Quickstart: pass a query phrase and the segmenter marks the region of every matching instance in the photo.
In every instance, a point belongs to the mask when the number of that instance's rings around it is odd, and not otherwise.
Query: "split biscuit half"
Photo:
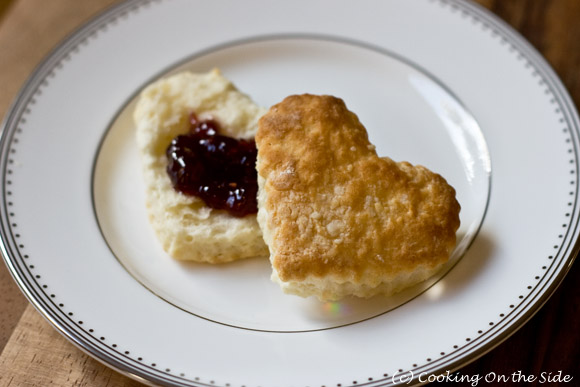
[[[236,138],[251,139],[256,134],[258,120],[266,110],[257,105],[247,96],[241,92],[217,70],[201,74],[185,72],[156,81],[144,89],[139,98],[134,114],[134,119],[137,129],[137,142],[142,161],[146,191],[146,204],[150,222],[165,251],[178,260],[215,263],[221,263],[254,256],[268,255],[255,214],[240,218],[232,216],[225,211],[210,208],[199,198],[183,194],[174,190],[166,170],[168,163],[165,152],[172,139],[189,131],[189,115],[193,112],[201,119],[212,117],[220,123],[224,135]]]

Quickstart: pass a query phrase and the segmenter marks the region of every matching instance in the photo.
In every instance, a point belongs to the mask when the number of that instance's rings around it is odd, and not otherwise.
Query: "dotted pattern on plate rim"
[[[570,157],[569,161],[570,185],[569,198],[567,202],[568,211],[562,215],[562,232],[555,236],[552,252],[546,255],[545,264],[539,268],[537,273],[516,299],[484,327],[474,332],[472,337],[466,337],[463,343],[457,343],[430,357],[411,365],[410,369],[399,368],[394,374],[401,374],[411,371],[416,374],[420,372],[434,372],[436,368],[429,369],[429,365],[443,360],[475,345],[496,328],[505,325],[514,312],[529,299],[531,301],[532,294],[542,280],[556,264],[556,258],[563,247],[562,242],[570,230],[572,213],[574,212],[578,185],[578,173],[577,150],[573,141],[573,134],[568,125],[554,88],[520,49],[511,42],[484,17],[478,16],[477,12],[452,0],[427,0],[454,13],[458,13],[465,19],[505,47],[537,81],[538,87],[542,88],[547,100],[551,105],[561,127]],[[49,292],[49,284],[41,284],[42,276],[35,273],[35,267],[26,251],[15,219],[16,215],[12,210],[13,204],[11,191],[13,170],[20,136],[26,123],[26,118],[42,93],[42,89],[48,86],[49,82],[81,49],[120,21],[128,19],[130,15],[139,12],[141,8],[147,8],[153,3],[158,3],[163,0],[146,0],[131,5],[109,18],[105,22],[91,30],[58,61],[34,91],[27,101],[11,138],[5,177],[5,187],[7,211],[10,231],[15,241],[15,245],[29,276],[43,292],[45,296],[70,322],[87,335],[106,346],[115,358],[123,357],[154,371],[156,377],[165,374],[172,377],[167,382],[208,386],[216,385],[214,380],[202,381],[198,376],[185,380],[186,375],[141,356],[136,356],[127,348],[122,348],[117,342],[99,334],[94,328],[86,328],[86,323],[82,320],[75,320],[74,311],[68,311],[65,304],[61,302],[57,303],[58,296]],[[385,372],[377,377],[369,377],[364,379],[329,385],[323,385],[320,387],[340,387],[370,385],[390,383],[391,374]],[[225,383],[224,387],[230,387],[231,383]]]

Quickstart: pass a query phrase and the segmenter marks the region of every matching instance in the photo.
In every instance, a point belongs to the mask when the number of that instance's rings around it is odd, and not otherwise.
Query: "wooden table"
[[[0,386],[137,386],[142,385],[113,371],[87,356],[67,341],[49,325],[23,297],[4,266],[0,264],[0,377]],[[580,385],[580,286],[580,267],[576,263],[561,286],[546,304],[527,324],[501,345],[483,357],[460,370],[463,375],[482,375],[492,372],[508,376],[518,371],[523,375],[538,375],[542,372],[561,372],[574,378],[569,386]],[[12,100],[31,71],[60,40],[93,15],[116,1],[113,0],[0,0],[0,116],[4,117]],[[481,4],[491,10],[521,32],[547,59],[564,82],[577,106],[580,106],[580,0],[477,0]],[[525,383],[534,387],[537,383]]]

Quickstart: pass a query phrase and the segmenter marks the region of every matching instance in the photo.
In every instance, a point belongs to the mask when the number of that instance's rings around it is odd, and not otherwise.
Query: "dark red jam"
[[[166,152],[168,163],[167,171],[175,189],[187,195],[192,195],[202,198],[210,208],[227,210],[233,216],[240,217],[257,212],[257,190],[258,192],[256,165],[257,149],[254,141],[240,140],[218,134],[220,130],[219,124],[214,120],[199,120],[193,112],[190,116],[190,132],[184,135],[180,135],[173,139]]]

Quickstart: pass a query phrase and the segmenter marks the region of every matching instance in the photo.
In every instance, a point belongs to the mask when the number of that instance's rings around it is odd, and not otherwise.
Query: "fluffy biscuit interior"
[[[218,263],[267,254],[267,248],[263,241],[255,215],[249,215],[242,218],[233,217],[225,211],[211,209],[199,198],[182,194],[174,190],[166,171],[167,164],[166,149],[175,136],[189,132],[189,116],[192,111],[200,118],[213,117],[221,124],[222,134],[236,138],[253,138],[256,132],[258,119],[264,114],[265,109],[257,105],[247,96],[241,92],[217,70],[200,74],[184,72],[157,81],[145,88],[139,98],[134,114],[137,131],[137,142],[142,161],[146,191],[146,203],[150,222],[165,251],[175,259],[201,262]]]

